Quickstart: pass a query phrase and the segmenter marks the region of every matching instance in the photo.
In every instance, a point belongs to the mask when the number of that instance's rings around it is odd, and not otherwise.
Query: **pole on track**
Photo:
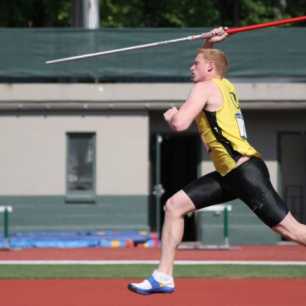
[[[9,215],[13,210],[11,206],[0,206],[0,212],[3,212],[3,245],[2,249],[7,250],[11,249],[10,248],[9,225]]]
[[[229,241],[229,210],[228,205],[225,205],[223,214],[224,212],[223,218],[224,216],[223,222],[224,222],[223,226],[224,232],[224,247],[227,248],[230,246]]]

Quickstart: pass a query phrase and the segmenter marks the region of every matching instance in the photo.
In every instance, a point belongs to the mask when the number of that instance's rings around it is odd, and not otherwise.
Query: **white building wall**
[[[97,166],[98,172],[98,192],[102,194],[131,195],[139,195],[148,194],[149,186],[148,187],[149,171],[149,131],[148,118],[146,114],[135,115],[130,113],[128,116],[124,115],[114,115],[106,116],[103,120],[100,141],[98,148],[99,160],[102,164]]]
[[[15,116],[2,114],[0,118],[1,153],[0,166],[0,195],[19,194],[25,195],[29,194],[48,195],[65,193],[66,132],[79,131],[97,131],[97,194],[148,194],[149,160],[149,121],[147,112],[139,109],[159,110],[159,117],[150,120],[157,130],[169,131],[161,116],[163,110],[173,105],[180,105],[188,94],[191,84],[183,84],[26,84],[0,84],[0,110],[5,110],[12,105],[19,106],[15,112],[21,116]],[[305,121],[305,96],[306,88],[305,84],[275,83],[237,83],[243,108],[246,109],[246,122],[250,141],[262,154],[269,168],[273,184],[277,187],[278,176],[277,149],[277,134],[280,129],[302,129]],[[103,108],[99,115],[69,116],[62,115],[59,106],[73,109],[85,114],[89,111],[93,112],[96,107]],[[32,107],[52,110],[57,109],[57,115],[23,115],[23,109],[31,110]],[[212,170],[212,166],[204,158],[199,168],[202,174]],[[288,106],[299,109],[299,111],[288,111]]]
[[[145,112],[122,114],[111,113],[95,116],[66,116],[62,115],[50,116],[33,115],[29,116],[0,116],[0,123],[1,154],[0,162],[0,195],[64,195],[66,190],[66,132],[96,132],[97,160],[97,185],[96,190],[98,195],[114,194],[135,195],[148,193],[148,119]]]

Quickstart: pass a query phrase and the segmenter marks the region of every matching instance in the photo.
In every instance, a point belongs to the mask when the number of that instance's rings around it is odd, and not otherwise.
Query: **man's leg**
[[[161,253],[160,263],[157,269],[153,272],[152,276],[140,283],[130,283],[127,287],[132,291],[141,294],[164,293],[174,292],[173,267],[176,249],[182,239],[184,230],[184,214],[198,209],[232,200],[237,197],[223,189],[221,175],[216,172],[212,172],[201,177],[193,181],[175,194],[166,202],[165,209],[165,218],[162,232]]]
[[[165,217],[162,231],[161,246],[161,256],[160,263],[157,270],[154,271],[151,277],[140,283],[130,283],[128,286],[129,290],[141,294],[164,293],[170,293],[175,290],[174,281],[172,275],[176,249],[182,239],[184,231],[184,215],[189,212],[195,210],[194,204],[184,191],[181,190],[167,200],[165,207]]]
[[[290,212],[289,212],[283,220],[277,225],[271,228],[275,231],[285,237],[289,239],[305,246],[306,246],[306,225],[302,224],[296,220]]]
[[[252,158],[247,162],[239,166],[224,177],[226,181],[227,187],[234,191],[239,198],[243,200],[258,217],[268,226],[278,233],[290,239],[303,245],[306,245],[306,226],[298,222],[289,211],[286,204],[274,188],[271,182],[268,170],[263,160],[256,158]]]
[[[168,275],[173,275],[173,267],[175,256],[175,252],[177,247],[182,240],[183,235],[184,231],[184,215],[189,212],[195,210],[195,206],[191,200],[184,191],[181,190],[175,194],[166,202],[165,209],[165,216],[163,228],[162,232],[161,247],[161,255],[160,262],[159,266],[157,270]]]

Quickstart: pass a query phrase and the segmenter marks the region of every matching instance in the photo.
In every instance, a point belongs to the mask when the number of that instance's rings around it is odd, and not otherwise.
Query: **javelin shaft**
[[[209,32],[200,34],[188,36],[181,38],[162,41],[144,44],[138,45],[122,48],[92,53],[74,56],[63,58],[46,61],[46,64],[50,64],[71,61],[100,56],[111,54],[124,52],[134,50],[156,47],[190,40],[205,39],[209,38],[213,35]],[[301,22],[306,20],[306,16],[299,16],[301,17],[289,18],[283,19],[275,21],[258,24],[240,27],[227,29],[226,32],[230,35],[242,32],[255,30],[263,28],[275,26],[279,26],[284,24]]]
[[[197,34],[199,35],[193,35],[181,38],[162,41],[144,44],[127,47],[116,49],[98,52],[69,57],[58,59],[47,61],[46,64],[58,63],[63,62],[72,61],[82,59],[99,56],[129,51],[155,47],[176,43],[189,40],[204,39],[206,39],[212,36],[211,33],[207,32],[208,33]]]
[[[306,16],[299,16],[301,17],[289,18],[283,19],[275,21],[258,24],[245,26],[241,27],[233,28],[226,30],[229,35],[230,35],[242,32],[255,30],[268,27],[279,26],[284,24],[301,22],[306,21]]]

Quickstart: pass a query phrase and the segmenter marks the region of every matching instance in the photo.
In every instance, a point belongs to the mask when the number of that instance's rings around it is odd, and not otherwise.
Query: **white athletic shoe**
[[[133,292],[143,295],[148,295],[158,293],[172,293],[175,291],[175,287],[173,277],[157,271],[154,271],[152,275],[147,279],[140,283],[132,283],[128,284],[128,289]]]

